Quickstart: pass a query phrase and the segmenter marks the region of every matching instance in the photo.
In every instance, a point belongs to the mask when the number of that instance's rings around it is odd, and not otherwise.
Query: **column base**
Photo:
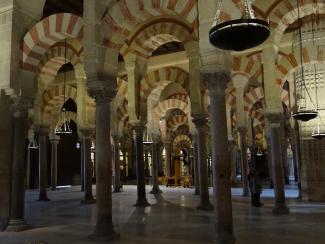
[[[245,197],[249,197],[250,195],[249,190],[243,190],[243,192],[242,196]]]
[[[282,205],[276,205],[272,210],[273,214],[283,215],[285,214],[289,214],[289,208],[284,204],[280,204]]]
[[[18,232],[23,231],[28,229],[30,227],[26,224],[25,220],[22,220],[13,219],[9,220],[9,223],[6,229],[7,232]]]
[[[211,211],[215,208],[214,207],[210,202],[210,201],[203,203],[199,203],[201,204],[197,206],[197,209],[200,210]]]
[[[96,203],[96,199],[92,198],[87,199],[81,200],[81,204],[92,204]]]
[[[230,234],[224,234],[222,238],[219,238],[217,237],[214,242],[216,244],[233,244],[237,241],[236,240],[234,236]]]
[[[138,199],[137,202],[132,206],[137,207],[146,207],[150,206],[150,205],[147,200],[146,198],[142,199]]]
[[[89,238],[91,241],[100,242],[107,242],[115,240],[118,240],[120,238],[120,234],[116,232],[113,230],[111,230],[111,231],[103,233],[96,233],[96,230],[95,233],[89,236]]]
[[[114,187],[113,193],[118,193],[122,192],[121,187],[116,187],[115,189]]]
[[[157,187],[153,187],[151,191],[148,193],[156,195],[163,193],[162,192],[159,188],[158,185]]]

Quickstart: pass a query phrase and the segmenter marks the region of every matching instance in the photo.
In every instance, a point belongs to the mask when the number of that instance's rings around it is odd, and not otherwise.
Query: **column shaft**
[[[208,177],[207,161],[206,142],[205,137],[206,139],[206,127],[207,121],[205,117],[201,117],[203,118],[194,118],[193,121],[196,127],[197,133],[198,156],[199,167],[200,195],[200,203],[198,207],[198,209],[208,210],[212,210],[214,208],[213,207],[209,199]]]
[[[152,181],[153,187],[150,193],[153,194],[160,194],[161,192],[161,190],[159,188],[158,173],[159,169],[158,167],[159,167],[158,163],[159,161],[158,157],[159,145],[157,142],[154,142],[152,145]]]
[[[119,146],[119,142],[117,137],[115,137],[114,140],[114,175],[114,193],[116,193],[121,192],[121,188],[120,173],[120,163]]]
[[[171,143],[164,143],[165,151],[165,162],[166,172],[166,176],[169,177],[171,176]]]
[[[82,157],[83,163],[84,169],[83,167],[84,180],[83,185],[84,183],[84,198],[81,202],[86,204],[91,203],[89,204],[94,203],[96,202],[93,197],[92,188],[92,176],[91,157],[91,138],[83,135],[82,140],[82,146],[81,144],[82,152]]]
[[[51,140],[51,187],[53,191],[56,190],[57,184],[57,154],[58,154],[57,150],[58,140]]]
[[[7,227],[7,231],[20,231],[26,229],[27,226],[24,219],[25,190],[25,174],[26,170],[25,161],[25,143],[27,123],[27,111],[21,111],[16,117],[14,114],[14,124],[13,147],[13,152],[12,179],[11,194],[10,211],[9,224]]]
[[[47,142],[48,130],[44,128],[40,128],[39,135],[39,201],[49,201],[49,199],[47,195],[48,181],[48,177],[47,172],[48,168],[47,151]]]
[[[140,125],[136,125],[138,126],[134,126],[135,136],[136,161],[136,173],[137,181],[136,179],[137,185],[137,200],[134,206],[139,207],[145,207],[150,205],[147,200],[146,198],[145,179],[144,160],[143,139],[143,135],[144,127]]]
[[[196,136],[194,139],[193,149],[193,153],[194,169],[194,178],[195,190],[194,194],[196,195],[200,195],[200,188],[199,175],[199,171],[198,154],[198,148],[196,140]]]
[[[248,168],[247,149],[247,129],[245,128],[239,128],[240,139],[241,149],[241,157],[242,175],[243,194],[243,196],[249,196],[249,192],[248,175]],[[253,154],[252,157],[254,156]]]

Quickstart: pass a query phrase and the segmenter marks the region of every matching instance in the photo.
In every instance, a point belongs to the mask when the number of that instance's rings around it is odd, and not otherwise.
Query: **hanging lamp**
[[[306,94],[307,94],[311,102],[312,103],[313,103],[310,95],[305,83],[305,78],[303,62],[302,38],[301,23],[299,5],[299,1],[297,0],[298,18],[298,23],[299,27],[298,31],[299,35],[299,44],[300,58],[301,72],[301,76],[300,95],[301,95],[300,100],[301,100],[304,89],[304,94],[305,104],[306,102]],[[299,104],[297,111],[292,114],[293,118],[300,121],[306,122],[317,117],[318,113],[317,108],[315,109],[307,109]],[[312,32],[313,34],[313,29]],[[313,40],[314,42],[314,37]]]
[[[233,20],[227,21],[220,23],[221,8],[223,4],[223,0],[220,0],[213,25],[209,32],[209,39],[211,44],[216,47],[221,49],[228,50],[240,51],[251,48],[255,47],[261,44],[269,37],[270,33],[270,27],[268,22],[264,20],[260,19],[256,19],[252,6],[251,0],[245,0],[245,13],[242,18]]]
[[[263,152],[261,150],[259,146],[256,154],[258,156],[263,156]]]
[[[68,118],[66,109],[64,105],[65,104],[66,96],[65,98],[66,86],[66,72],[64,72],[64,88],[63,86],[64,101],[63,106],[61,110],[62,113],[61,114],[62,117],[58,122],[55,128],[55,134],[60,136],[63,135],[71,135],[72,133],[71,127],[70,126],[70,122]],[[65,41],[65,65],[67,62],[67,47],[66,38]]]
[[[30,142],[29,140],[28,149],[38,149],[38,145],[36,139],[35,141],[35,136]]]

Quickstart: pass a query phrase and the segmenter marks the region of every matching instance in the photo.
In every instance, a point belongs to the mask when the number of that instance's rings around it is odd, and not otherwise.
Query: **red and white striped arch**
[[[264,99],[264,92],[263,87],[259,86],[261,87],[254,88],[250,88],[249,91],[245,94],[244,99],[244,109],[249,113],[251,112],[253,107],[255,103],[259,102]]]
[[[177,83],[181,85],[188,93],[189,94],[189,73],[180,68],[176,67],[165,67],[151,72],[143,79],[140,82],[140,93],[141,99],[142,101],[146,101],[151,92],[155,89],[160,81],[168,81]]]
[[[63,104],[64,96],[64,84],[59,84],[61,85],[56,85],[51,87],[51,88],[46,90],[43,95],[43,102],[42,111],[45,113],[52,113],[53,109],[58,103]],[[74,87],[66,84],[65,89],[65,95],[66,99],[70,98],[74,100],[76,100],[77,93],[77,89]]]
[[[233,65],[232,74],[232,78],[237,75],[240,74],[240,75],[244,75],[249,78],[252,79],[259,81],[261,83],[262,76],[262,72],[261,63],[259,62],[257,62],[244,56],[237,56],[233,58]]]
[[[58,13],[60,14],[55,14],[43,19],[34,26],[28,31],[24,37],[22,45],[22,50],[23,54],[22,61],[22,65],[24,69],[29,71],[36,72],[39,64],[43,56],[50,47],[56,43],[64,39],[69,38],[75,38],[81,41],[83,37],[83,21],[81,17],[68,13]]]
[[[174,152],[178,153],[181,148],[182,150],[182,147],[190,148],[192,144],[191,138],[187,135],[185,135],[181,134],[181,135],[176,136],[173,141],[173,148]]]
[[[189,109],[190,109],[188,104],[180,100],[174,99],[168,99],[158,103],[156,107],[155,106],[154,111],[159,118],[160,118],[166,115],[167,111],[174,109],[179,109],[183,111],[184,111],[185,114],[189,114]]]
[[[187,94],[179,93],[171,95],[165,99],[177,99],[185,102],[186,103],[190,102],[188,101],[189,99]]]
[[[180,1],[176,0],[122,0],[115,3],[105,16],[106,29],[106,37],[103,43],[108,47],[119,50],[134,31],[136,31],[142,25],[146,24],[155,18],[170,16],[186,25],[194,31],[191,32],[196,32],[198,25],[197,0],[184,0]]]
[[[188,117],[186,115],[182,114],[183,115],[178,115],[170,117],[167,122],[167,125],[168,129],[173,130],[177,129],[179,126],[184,125],[188,125]]]

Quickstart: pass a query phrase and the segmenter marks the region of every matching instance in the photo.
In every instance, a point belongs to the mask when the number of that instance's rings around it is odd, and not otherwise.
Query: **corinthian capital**
[[[115,96],[117,92],[116,89],[116,84],[113,83],[117,81],[111,82],[97,81],[93,81],[88,83],[88,91],[89,95],[95,99],[97,104],[109,103]]]
[[[215,71],[201,69],[201,78],[205,83],[209,92],[209,95],[224,94],[227,84],[230,80],[230,72],[226,71]]]

